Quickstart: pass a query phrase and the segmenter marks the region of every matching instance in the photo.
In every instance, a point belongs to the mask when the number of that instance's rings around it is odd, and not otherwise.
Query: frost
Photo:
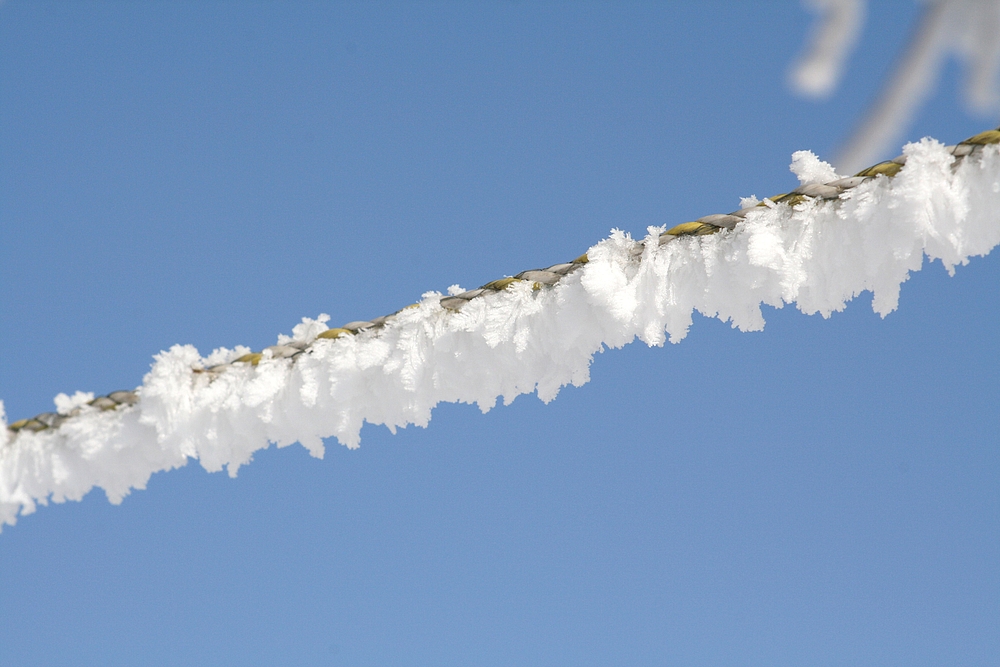
[[[821,160],[810,151],[795,151],[792,156],[790,171],[798,177],[800,184],[827,183],[838,179],[839,177],[832,165]]]
[[[293,332],[291,336],[280,334],[278,337],[278,345],[284,345],[295,342],[310,342],[315,339],[318,335],[329,328],[326,323],[330,320],[330,316],[324,313],[319,315],[315,320],[307,317],[302,318],[301,323],[293,327]]]
[[[95,396],[93,392],[86,392],[78,391],[71,397],[63,393],[59,394],[53,399],[58,413],[62,415],[68,415],[76,408],[85,406],[88,403],[93,400]]]
[[[358,447],[363,423],[382,424],[392,430],[411,424],[426,426],[438,402],[476,403],[483,411],[533,391],[545,402],[554,399],[563,386],[587,383],[592,356],[603,349],[621,347],[637,338],[652,346],[686,337],[695,311],[726,321],[742,331],[765,327],[761,305],[794,304],[801,312],[829,316],[865,290],[873,293],[873,308],[883,316],[896,308],[901,284],[928,259],[939,259],[948,271],[1000,244],[1000,149],[994,145],[958,164],[939,142],[925,140],[905,147],[906,165],[893,180],[881,177],[862,184],[837,202],[816,201],[758,208],[732,231],[658,244],[662,228],[650,228],[637,251],[635,240],[619,229],[588,251],[589,262],[550,289],[534,290],[528,282],[472,300],[458,313],[441,308],[441,292],[426,292],[418,304],[400,312],[379,331],[319,340],[294,360],[264,357],[257,366],[235,366],[213,378],[191,370],[228,362],[249,349],[217,350],[205,358],[192,346],[177,345],[157,355],[139,390],[137,405],[108,412],[87,408],[55,430],[21,433],[11,442],[6,429],[0,430],[0,523],[8,523],[50,501],[78,500],[95,486],[103,488],[111,502],[119,502],[134,488],[143,488],[152,473],[185,465],[192,458],[211,471],[226,469],[232,476],[261,448],[301,443],[314,456],[323,457],[325,438],[334,437],[347,447]],[[805,182],[830,178],[833,170],[807,151],[796,153],[791,169]],[[304,320],[278,342],[310,342],[327,327],[328,315]],[[55,398],[59,412],[70,412],[92,396],[80,392]]]

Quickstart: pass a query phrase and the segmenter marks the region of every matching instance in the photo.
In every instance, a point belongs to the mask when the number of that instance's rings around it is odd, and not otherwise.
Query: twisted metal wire
[[[767,198],[762,203],[726,214],[713,214],[677,225],[661,234],[658,241],[661,246],[681,237],[710,235],[735,228],[752,211],[767,204],[792,206],[807,200],[838,201],[842,194],[880,176],[892,179],[902,168],[907,156],[900,156],[862,170],[852,177],[842,178],[823,184],[805,184],[789,192]],[[354,321],[326,330],[308,342],[291,342],[272,346],[243,355],[229,362],[206,368],[193,368],[191,372],[216,377],[235,364],[256,366],[265,356],[273,359],[292,358],[309,352],[315,341],[333,339],[366,331],[377,332],[401,310],[369,321]],[[461,310],[467,303],[487,293],[503,291],[515,282],[530,281],[534,290],[548,289],[589,261],[586,253],[569,262],[556,264],[543,269],[533,269],[489,282],[479,288],[440,299],[443,308],[456,312]],[[83,411],[81,405],[65,414],[47,412],[9,424],[10,442],[20,433],[54,430]],[[980,133],[946,149],[956,158],[956,167],[962,159],[979,152],[987,145],[1000,143],[1000,128]],[[139,402],[139,390],[120,390],[92,399],[87,405],[102,410],[126,409]],[[643,244],[637,242],[632,254],[638,261],[643,251]]]

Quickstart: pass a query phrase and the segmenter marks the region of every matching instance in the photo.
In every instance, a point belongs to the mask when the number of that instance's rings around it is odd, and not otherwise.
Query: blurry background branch
[[[902,139],[913,116],[938,82],[946,57],[953,54],[959,57],[966,65],[965,100],[972,112],[995,115],[1000,109],[998,78],[1000,71],[1000,0],[938,0],[925,3],[920,21],[877,99],[860,120],[855,130],[842,147],[834,163],[842,173],[851,173],[884,157]],[[790,85],[801,94],[818,98],[830,96],[844,73],[847,58],[856,43],[866,15],[866,0],[807,0],[806,5],[822,15],[809,47],[790,72]]]

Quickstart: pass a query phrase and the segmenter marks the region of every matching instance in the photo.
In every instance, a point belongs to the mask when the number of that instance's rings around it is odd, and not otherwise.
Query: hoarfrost
[[[605,347],[618,348],[637,338],[656,347],[686,337],[694,310],[748,332],[765,327],[760,305],[795,304],[803,313],[829,316],[865,290],[874,293],[873,309],[884,316],[896,308],[901,284],[928,259],[939,259],[949,272],[973,256],[987,254],[1000,240],[1000,148],[993,146],[957,165],[942,145],[930,139],[906,146],[907,164],[894,179],[879,177],[845,193],[839,202],[814,201],[758,208],[732,231],[701,237],[683,237],[660,247],[661,228],[649,228],[638,262],[632,237],[618,229],[588,251],[589,262],[550,289],[534,290],[526,281],[470,301],[459,314],[441,308],[442,293],[428,291],[417,306],[402,311],[379,332],[315,340],[309,351],[293,360],[264,357],[257,366],[235,366],[213,378],[191,370],[232,360],[247,349],[217,350],[205,358],[191,345],[177,345],[157,355],[139,390],[137,405],[107,412],[87,408],[55,430],[22,433],[9,442],[7,428],[0,429],[0,523],[11,523],[40,504],[80,499],[95,486],[103,487],[110,501],[117,504],[134,488],[142,489],[152,473],[185,465],[193,457],[211,472],[226,469],[232,476],[261,448],[302,443],[314,457],[324,456],[324,438],[334,437],[349,448],[358,447],[363,423],[383,424],[391,430],[410,424],[425,426],[439,402],[475,403],[484,411],[532,391],[547,403],[565,386],[586,384],[593,355]],[[805,182],[831,177],[833,170],[809,153],[797,153],[791,169]],[[328,315],[304,320],[278,342],[308,342],[327,328]],[[89,394],[55,399],[61,413],[81,406]]]

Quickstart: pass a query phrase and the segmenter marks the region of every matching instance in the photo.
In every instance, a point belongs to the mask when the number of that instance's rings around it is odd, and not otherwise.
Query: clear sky
[[[1000,256],[961,266],[953,279],[935,264],[904,284],[899,311],[880,320],[865,294],[829,320],[767,309],[767,329],[749,335],[700,317],[682,344],[650,349],[640,343],[598,355],[589,385],[566,389],[549,406],[528,395],[484,415],[472,406],[441,405],[427,430],[365,427],[360,451],[330,443],[321,462],[298,446],[264,451],[234,479],[190,465],[161,475],[114,507],[96,490],[82,502],[48,506],[0,533],[0,665],[996,665],[1000,650]],[[740,196],[777,194],[797,184],[788,167],[791,151],[808,148],[828,159],[860,119],[915,25],[917,3],[877,3],[839,91],[823,103],[790,94],[785,74],[804,44],[813,18],[796,3],[52,3],[9,0],[0,7],[0,392],[11,421],[50,409],[56,392],[107,391],[139,385],[154,353],[175,343],[262,348],[306,316],[331,313],[333,324],[382,315],[457,282],[469,288],[521,270],[570,260],[616,227],[633,232],[738,208]],[[996,123],[967,113],[959,99],[960,69],[953,60],[907,134],[956,142]]]

